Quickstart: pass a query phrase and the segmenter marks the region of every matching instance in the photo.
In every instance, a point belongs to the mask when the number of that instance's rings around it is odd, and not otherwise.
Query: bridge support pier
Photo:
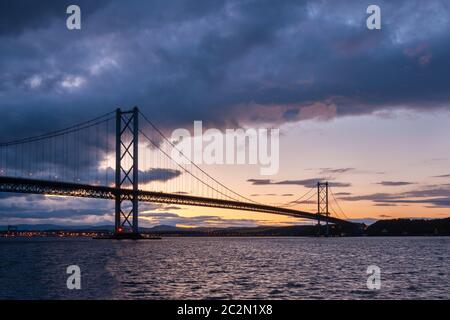
[[[116,149],[115,196],[115,238],[129,238],[134,239],[139,238],[138,217],[138,142],[139,130],[138,121],[139,115],[138,108],[136,107],[129,111],[122,111],[120,108],[116,110]],[[126,195],[120,191],[125,187],[131,187],[133,191],[131,195]]]
[[[325,215],[325,236],[329,236],[329,221],[328,196],[328,182],[322,183],[324,182],[318,182],[317,185],[317,193],[318,197],[317,201],[318,209],[317,214],[318,222],[317,227],[318,225],[318,236],[322,235],[321,234],[321,217]]]

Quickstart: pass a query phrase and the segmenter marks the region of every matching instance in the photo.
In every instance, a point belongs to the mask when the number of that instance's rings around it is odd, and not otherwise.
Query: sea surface
[[[450,237],[363,238],[165,238],[161,240],[131,241],[38,238],[30,239],[0,239],[0,299],[417,299],[450,299]],[[81,272],[81,290],[69,290],[66,283],[69,276],[66,272],[69,265],[79,265]],[[367,286],[367,268],[370,264],[378,266],[381,271],[381,289],[369,290]]]

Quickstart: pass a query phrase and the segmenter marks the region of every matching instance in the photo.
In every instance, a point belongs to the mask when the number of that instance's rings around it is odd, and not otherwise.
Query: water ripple
[[[70,239],[0,239],[0,299],[412,299],[416,298],[433,299],[450,299],[449,259],[450,255],[450,238],[417,238],[184,238],[168,238],[158,241],[102,241]],[[82,271],[82,290],[68,290],[66,286],[66,267],[73,264],[79,265]],[[381,268],[382,288],[378,291],[372,291],[366,288],[366,267],[375,264]]]

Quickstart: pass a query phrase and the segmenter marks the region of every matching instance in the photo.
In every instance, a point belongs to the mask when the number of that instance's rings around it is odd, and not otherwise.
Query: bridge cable
[[[214,187],[210,186],[210,185],[203,181],[193,174],[188,170],[178,163],[174,161],[171,157],[154,142],[143,132],[140,129],[139,131],[151,144],[157,148],[164,154],[169,158],[173,160],[177,165],[187,173],[192,176],[192,177],[211,189],[214,189]],[[236,199],[228,196],[217,190],[216,191],[235,201],[239,201],[239,199]]]
[[[294,200],[287,202],[283,204],[280,205],[283,207],[287,207],[296,205],[303,202],[304,201],[299,201],[308,195],[311,192],[316,190],[316,188],[310,188],[309,191],[308,191],[301,196]],[[305,201],[309,200],[311,197],[306,200]],[[314,195],[317,193],[315,192],[313,195]]]
[[[331,192],[332,197],[334,200],[338,208],[342,214],[345,218],[345,219],[349,219],[348,218],[340,206],[335,196],[331,187],[329,188],[330,190],[330,194]]]
[[[208,177],[221,186],[232,193],[248,201],[259,204],[259,203],[242,195],[227,187],[217,180],[211,176],[206,172],[202,169],[190,159],[186,156],[157,128],[140,110],[139,112],[146,122],[147,122],[157,131],[159,135],[184,157],[186,159],[194,166],[198,169]]]
[[[104,121],[109,119],[103,119],[103,118],[110,115],[115,112],[110,112],[103,115],[87,121],[62,129],[35,136],[28,137],[10,141],[0,143],[0,147],[4,147],[14,145],[38,141],[48,139],[59,136],[63,134],[74,132],[78,130],[82,130],[89,127],[94,126]],[[100,121],[101,119],[104,120]]]

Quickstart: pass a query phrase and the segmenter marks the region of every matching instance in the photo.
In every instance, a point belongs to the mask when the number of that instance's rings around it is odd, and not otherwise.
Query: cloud
[[[450,174],[445,174],[441,175],[434,176],[432,177],[441,178],[450,178]]]
[[[181,175],[181,171],[172,169],[154,168],[153,168],[146,171],[141,171],[139,174],[139,179],[140,183],[148,183],[154,181],[162,181],[164,182],[178,177]]]
[[[27,194],[0,193],[1,197],[0,214],[0,222],[5,224],[10,223],[16,224],[23,223],[58,223],[70,225],[71,224],[111,224],[114,220],[114,201],[103,199],[90,199],[70,197],[51,196]],[[180,207],[146,202],[141,202],[139,205],[140,214],[148,212],[158,212],[161,210],[176,210]],[[124,210],[130,209],[131,203],[126,202],[124,204]]]
[[[67,1],[23,1],[3,1],[1,5],[0,90],[3,98],[1,135],[5,137],[31,133],[42,128],[43,119],[57,127],[90,117],[116,107],[137,105],[163,127],[176,127],[200,119],[216,125],[262,121],[285,122],[312,119],[325,120],[347,115],[369,114],[378,110],[406,107],[424,111],[448,106],[450,95],[445,85],[450,79],[447,70],[450,47],[448,42],[449,8],[440,1],[381,1],[380,5],[388,12],[397,12],[382,19],[387,27],[383,32],[369,32],[364,26],[367,3],[355,0],[343,3],[331,1],[312,2],[288,0],[278,1],[244,2],[235,0],[197,1],[193,4],[178,0],[169,5],[163,1],[135,1],[131,4],[114,1],[79,1],[83,16],[81,32],[70,32],[65,27]]]
[[[251,182],[254,185],[268,185],[272,184],[272,180],[270,179],[248,179],[247,182]]]
[[[450,207],[450,190],[449,185],[432,185],[401,193],[378,193],[363,195],[338,197],[340,200],[347,201],[369,201],[373,202],[379,206],[417,204],[428,205],[429,208],[445,208]]]
[[[409,47],[404,49],[404,54],[409,58],[414,60],[420,65],[424,66],[430,63],[432,59],[432,54],[427,44],[422,43],[414,47]]]
[[[378,203],[374,204],[374,206],[383,207],[393,207],[397,206],[396,204],[384,203]]]
[[[242,219],[228,219],[216,216],[203,216],[185,217],[177,214],[160,212],[156,213],[152,212],[153,213],[145,213],[141,214],[141,218],[147,226],[165,225],[178,226],[201,227],[253,227],[266,224],[273,224],[273,221],[264,220]]]
[[[50,0],[42,0],[38,2],[30,0],[22,0],[18,1],[10,0],[5,0],[0,3],[0,36],[18,36],[22,33],[32,30],[38,30],[50,27],[55,20],[65,26],[66,12],[66,8],[74,2],[67,0],[60,0],[57,2]],[[77,0],[77,4],[82,8],[83,18],[88,18],[96,11],[104,7],[110,0],[104,0],[90,1],[88,0]]]
[[[289,193],[283,194],[267,193],[265,194],[254,194],[250,195],[253,197],[266,196],[278,196],[285,197],[294,196],[294,194]]]
[[[320,174],[340,174],[350,172],[355,170],[355,168],[320,168]]]
[[[160,205],[162,206],[158,209],[161,210],[181,210],[182,208],[178,206],[172,205]]]
[[[165,129],[180,127],[199,119],[211,125],[222,126],[265,122],[280,123],[313,119],[326,120],[341,116],[367,114],[380,110],[408,107],[423,111],[448,106],[450,95],[444,84],[450,82],[450,73],[444,72],[450,50],[446,26],[450,25],[448,8],[439,1],[428,1],[415,19],[407,18],[416,1],[382,1],[381,6],[398,13],[395,17],[387,16],[383,21],[390,27],[381,33],[368,32],[364,26],[366,4],[359,1],[340,3],[329,1],[315,3],[294,0],[251,2],[232,0],[200,1],[187,5],[185,1],[177,0],[170,5],[158,0],[150,1],[137,0],[130,4],[113,1],[79,1],[83,16],[81,32],[72,32],[65,28],[65,9],[70,1],[20,1],[3,1],[0,8],[0,69],[0,93],[2,97],[2,118],[0,122],[0,135],[6,140],[43,133],[48,130],[48,122],[56,130],[112,110],[118,106],[127,107],[137,105],[160,126]],[[107,144],[102,142],[93,147],[91,153],[98,147],[104,153]],[[433,57],[421,66],[418,60],[429,54]],[[113,147],[113,132],[110,139]]]
[[[308,204],[312,204],[317,205],[317,201],[315,200],[298,200],[291,203],[303,204],[304,205]]]
[[[0,134],[3,142],[63,128],[113,110],[118,106],[125,108],[136,105],[164,130],[181,127],[200,119],[211,126],[220,127],[259,123],[278,124],[308,120],[328,121],[337,117],[373,114],[381,110],[404,108],[422,112],[449,109],[450,57],[450,7],[442,1],[399,0],[378,2],[386,12],[397,13],[383,16],[384,32],[370,32],[364,27],[368,1],[307,1],[285,0],[276,1],[200,0],[190,3],[183,1],[137,0],[130,2],[100,0],[96,1],[80,0],[76,2],[82,9],[82,31],[69,31],[65,26],[67,0],[57,1],[5,0],[0,2],[0,87],[1,105]],[[64,154],[72,160],[78,155],[82,156],[78,169],[84,181],[98,180],[97,175],[113,177],[110,169],[92,174],[114,146],[114,132],[110,131],[106,141],[89,142],[89,136],[79,139],[83,154],[71,149],[64,153],[58,147],[54,154]],[[253,179],[248,181],[256,185],[293,185],[315,187],[315,179],[278,181]],[[54,175],[65,174],[76,180],[73,173],[75,166],[56,157],[47,160],[55,169]],[[146,176],[147,181],[165,181],[177,177],[176,171],[160,172],[152,170]],[[37,150],[29,149],[23,154],[26,161],[34,159]],[[336,187],[349,187],[349,183],[332,181],[330,185]],[[52,175],[43,170],[32,174],[35,178]],[[339,174],[350,168],[332,169],[337,171],[320,174]]]
[[[378,184],[384,186],[403,186],[415,184],[411,182],[399,181],[382,181],[376,184]]]
[[[338,196],[348,196],[353,194],[349,192],[348,192],[338,192],[333,195]]]
[[[3,198],[0,208],[0,217],[2,220],[10,218],[23,219],[62,219],[75,219],[80,220],[89,216],[103,216],[108,215],[112,216],[114,210],[112,201],[97,199],[87,199],[71,198],[37,195],[30,195],[10,194],[11,197]]]
[[[249,182],[253,184],[254,185],[294,185],[303,186],[308,188],[312,188],[317,187],[317,183],[320,181],[324,181],[328,179],[318,178],[312,178],[314,179],[292,180],[274,181],[270,179],[248,179],[247,182]],[[338,182],[328,182],[330,187],[350,187],[351,185],[350,183]]]

